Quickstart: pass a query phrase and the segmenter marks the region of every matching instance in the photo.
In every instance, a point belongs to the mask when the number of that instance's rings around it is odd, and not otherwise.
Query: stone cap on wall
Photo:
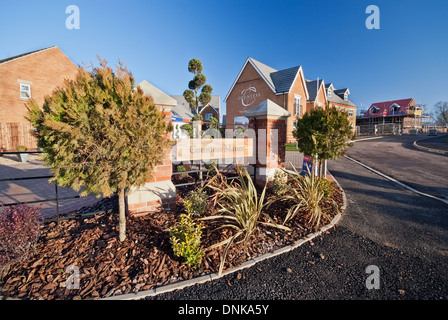
[[[291,116],[291,114],[279,105],[268,99],[266,99],[259,104],[253,108],[246,112],[244,116],[248,118],[260,118],[267,117],[270,119],[277,119]]]

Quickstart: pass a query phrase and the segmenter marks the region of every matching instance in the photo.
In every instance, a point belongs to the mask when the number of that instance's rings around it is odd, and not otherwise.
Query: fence
[[[393,135],[402,133],[402,127],[400,124],[396,123],[387,123],[383,124],[371,124],[359,125],[356,127],[356,131],[358,136],[369,135],[379,135],[377,134],[385,135],[389,134]]]
[[[173,165],[172,181],[175,187],[191,186],[199,184],[203,185],[210,180],[213,167],[212,165],[204,165],[202,161],[196,161],[196,163],[188,164]],[[221,173],[225,174],[228,180],[238,179],[239,178],[236,174],[235,167],[232,163],[228,165],[217,165],[218,169]],[[255,171],[252,166],[248,166],[248,172],[255,181]]]
[[[58,185],[54,182],[54,197],[49,199],[42,199],[36,200],[22,201],[3,203],[0,202],[0,209],[5,208],[11,206],[23,204],[31,204],[52,202],[56,202],[56,215],[59,216],[60,212],[60,201],[67,200],[76,199],[80,198],[79,194],[71,196],[61,196],[60,194]],[[42,175],[34,177],[28,177],[6,178],[0,178],[0,183],[3,182],[29,181],[37,180],[41,179],[41,180],[45,179],[47,180],[53,177],[52,175]],[[28,154],[36,154],[43,153],[40,151],[29,151],[25,152],[0,152],[0,156],[7,155],[16,155],[25,153]],[[54,219],[50,219],[46,218],[47,221],[58,220],[65,219],[60,217]],[[88,213],[89,216],[95,213]]]
[[[0,151],[16,151],[17,146],[24,146],[28,149],[37,149],[37,140],[34,134],[34,127],[29,123],[0,123]]]

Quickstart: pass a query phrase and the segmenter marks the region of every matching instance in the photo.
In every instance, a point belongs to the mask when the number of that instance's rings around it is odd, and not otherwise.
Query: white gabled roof
[[[144,79],[143,81],[136,85],[136,87],[139,86],[143,90],[144,94],[149,95],[153,98],[155,105],[175,106],[177,105],[177,101],[173,98],[156,87]]]
[[[305,89],[306,95],[308,100],[309,95],[305,81],[302,67],[298,66],[282,70],[277,70],[266,65],[250,57],[248,57],[231,87],[224,99],[226,102],[228,98],[234,87],[248,63],[250,63],[259,74],[266,83],[275,94],[280,94],[289,93],[299,74],[303,75],[302,76],[302,83]]]

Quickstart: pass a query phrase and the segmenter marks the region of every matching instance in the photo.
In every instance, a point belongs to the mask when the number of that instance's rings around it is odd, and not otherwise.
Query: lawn
[[[300,150],[296,148],[295,143],[289,143],[285,144],[285,150],[288,151],[298,151]]]

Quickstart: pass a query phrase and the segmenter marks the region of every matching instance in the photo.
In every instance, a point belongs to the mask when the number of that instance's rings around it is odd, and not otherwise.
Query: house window
[[[331,98],[331,94],[332,94],[330,87],[328,90],[328,95],[327,93],[328,98]]]
[[[295,95],[294,106],[294,115],[296,116],[300,116],[301,114],[301,106],[300,104],[301,96],[297,95]]]
[[[31,99],[31,91],[30,86],[31,85],[27,84],[20,83],[20,98],[23,99]]]
[[[349,117],[353,117],[353,110],[351,109],[349,109]]]
[[[211,116],[212,118],[212,113],[206,113],[205,116],[205,120],[210,120]]]
[[[344,100],[347,101],[348,99],[348,94],[346,91],[344,94]]]
[[[378,107],[374,106],[371,108],[371,113],[373,114],[378,113],[380,109]]]

